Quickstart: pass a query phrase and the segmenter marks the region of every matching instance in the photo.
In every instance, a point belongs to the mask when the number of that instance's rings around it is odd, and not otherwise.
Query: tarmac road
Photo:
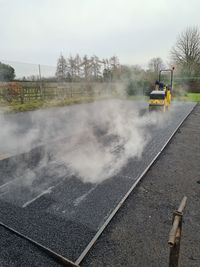
[[[135,189],[115,216],[94,246],[83,261],[81,266],[96,266],[101,267],[106,266],[128,267],[132,266],[141,267],[165,267],[169,266],[169,249],[168,240],[172,222],[173,211],[177,209],[184,195],[188,197],[183,219],[182,234],[180,250],[180,267],[200,267],[200,165],[200,104],[198,104],[190,115],[184,122],[161,155]]]
[[[0,200],[0,209],[1,221],[47,246],[71,260],[75,261],[86,246],[108,217],[112,211],[140,175],[160,150],[182,120],[194,107],[193,103],[181,103],[173,107],[173,115],[165,123],[162,128],[157,128],[147,127],[147,131],[150,131],[152,137],[147,144],[140,160],[130,158],[126,165],[115,175],[99,184],[93,184],[88,182],[84,183],[77,177],[71,174],[66,166],[59,161],[53,160],[48,160],[46,165],[40,166],[32,180],[27,178],[30,174],[30,170],[34,170],[38,163],[38,156],[42,151],[31,152],[33,156],[25,157],[25,165],[21,167],[16,176],[16,167],[19,161],[9,162],[8,160],[0,161],[1,169]],[[5,256],[3,256],[3,266],[15,266],[15,259],[8,264]],[[128,105],[131,110],[134,104],[130,101]],[[40,139],[33,144],[39,144],[44,141]],[[140,104],[139,110],[143,108],[145,104]],[[63,110],[61,115],[67,120]],[[58,123],[58,127],[54,133],[61,129]],[[101,131],[97,133],[101,139]],[[5,248],[4,255],[9,252]],[[37,159],[29,162],[32,157]],[[22,262],[20,266],[27,266]],[[55,120],[56,122],[56,114],[54,110]],[[92,109],[92,104],[88,109]],[[40,126],[44,125],[41,121]],[[68,138],[71,138],[71,132]],[[47,147],[50,147],[47,141]],[[51,153],[51,149],[47,151]],[[29,172],[27,172],[27,165]],[[7,248],[10,250],[11,246]]]

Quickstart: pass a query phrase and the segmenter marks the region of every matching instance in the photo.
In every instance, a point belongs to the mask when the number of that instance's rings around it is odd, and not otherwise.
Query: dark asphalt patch
[[[60,177],[62,183],[50,184],[51,190],[22,209],[23,204],[36,196],[35,191],[27,192],[25,188],[21,187],[9,187],[11,190],[7,197],[2,193],[0,205],[0,215],[2,221],[12,227],[73,261],[75,261],[111,213],[112,211],[144,170],[149,165],[152,160],[160,151],[165,143],[182,120],[191,110],[195,104],[186,104],[178,106],[172,120],[167,123],[162,129],[150,129],[152,138],[146,147],[141,160],[136,160],[130,159],[126,166],[117,174],[113,177],[97,185],[88,183],[84,183],[77,177],[71,176],[66,173],[66,177]],[[5,166],[1,169],[2,185],[10,174],[11,180],[15,178],[15,165],[17,161],[9,168],[9,163],[4,161],[3,166]],[[51,174],[48,173],[48,165],[38,173],[39,177],[37,181],[38,185],[45,184],[45,180],[51,180]],[[25,154],[24,158],[30,168],[37,166],[37,156],[26,156]],[[55,173],[60,166],[55,165],[54,168]],[[36,154],[38,153],[36,148]]]

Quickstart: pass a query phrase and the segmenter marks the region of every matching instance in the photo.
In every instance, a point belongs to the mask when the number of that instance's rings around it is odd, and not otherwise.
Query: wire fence
[[[40,100],[62,99],[71,98],[81,98],[91,96],[98,96],[111,94],[116,91],[116,88],[119,87],[119,82],[118,84],[111,82],[105,82],[102,80],[101,82],[97,82],[90,80],[84,80],[77,82],[72,82],[62,81],[56,78],[56,66],[52,66],[37,64],[32,64],[12,61],[8,61],[2,60],[1,62],[10,66],[15,69],[15,79],[11,82],[0,82],[0,102],[17,102],[22,103]]]
[[[57,66],[46,65],[36,64],[19,62],[15,61],[1,60],[1,62],[7,65],[12,66],[13,69],[14,67],[15,73],[15,80],[24,81],[31,81],[46,80],[55,79],[56,67]]]
[[[58,82],[45,82],[35,81],[37,82],[28,81],[24,82],[18,81],[19,82],[0,83],[0,101],[3,102],[10,102],[10,103],[14,101],[23,104],[23,103],[38,100],[64,99],[74,98],[95,97],[110,95],[117,93],[117,89],[119,88],[119,84],[111,83],[72,83],[62,82],[64,83]],[[123,88],[124,84],[121,84],[121,88]]]

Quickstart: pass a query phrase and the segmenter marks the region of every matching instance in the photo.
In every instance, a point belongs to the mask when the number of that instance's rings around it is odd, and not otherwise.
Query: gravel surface
[[[164,144],[185,115],[192,109],[193,104],[179,104],[174,111],[173,120],[168,121],[166,125],[161,129],[150,129],[153,137],[146,148],[141,162],[130,160],[127,165],[114,177],[105,181],[97,186],[87,183],[83,183],[76,177],[59,177],[61,183],[55,184],[52,181],[52,177],[56,176],[58,169],[63,167],[53,165],[49,165],[36,174],[38,178],[35,182],[43,186],[49,186],[42,189],[48,191],[28,206],[23,206],[27,201],[35,197],[33,190],[29,190],[29,186],[18,186],[18,183],[11,184],[1,187],[0,214],[3,222],[47,246],[59,253],[73,260],[77,258],[116,205],[144,169],[161,149]],[[40,149],[35,149],[31,157],[24,157],[28,162],[30,168],[36,165],[38,157],[32,157],[34,153],[40,154]],[[1,178],[4,184],[5,182],[4,172],[9,169],[9,164],[1,161]],[[13,259],[12,265],[3,257],[3,266],[25,266],[18,263]],[[16,238],[16,247],[14,244],[12,250],[22,254],[22,250],[17,250],[18,245],[21,241]],[[34,254],[32,256],[33,265],[28,266],[52,266],[51,263],[44,265],[41,259],[41,265],[34,265],[35,259]],[[13,178],[15,178],[15,161],[12,166],[13,172]],[[4,237],[3,242],[10,238],[9,235],[2,234]],[[143,201],[143,208],[140,207],[141,216],[145,207]],[[144,196],[146,196],[146,189],[142,189]],[[112,246],[107,249],[115,251]],[[7,254],[11,249],[10,245],[7,250]],[[37,254],[37,250],[33,248],[33,252]],[[12,170],[9,175],[12,179]],[[109,264],[115,266],[116,262]],[[167,171],[162,169],[162,174]],[[50,184],[45,183],[50,180]],[[129,102],[130,108],[133,108]],[[144,265],[135,265],[138,266],[146,266]],[[18,172],[18,176],[22,175]],[[122,264],[118,266],[126,266]],[[120,237],[117,232],[117,237]],[[127,266],[133,266],[128,264]]]
[[[29,242],[22,239],[13,234],[1,227],[0,230],[0,246],[1,250],[0,255],[0,266],[3,267],[34,267],[45,266],[58,267],[63,266],[52,259],[47,255],[39,250],[33,245]]]
[[[180,267],[200,267],[200,261],[200,163],[200,105],[198,105],[181,127],[170,143],[134,191],[127,200],[108,226],[82,263],[82,266],[168,266],[169,248],[167,243],[169,231],[171,227],[172,213],[178,207],[183,196],[186,195],[188,200],[184,217],[182,241],[181,242]]]

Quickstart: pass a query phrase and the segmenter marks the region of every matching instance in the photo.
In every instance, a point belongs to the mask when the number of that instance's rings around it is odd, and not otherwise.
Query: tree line
[[[69,58],[66,58],[61,54],[57,61],[57,68],[55,76],[60,81],[74,82],[78,82],[82,81],[89,82],[95,81],[96,82],[124,82],[127,84],[127,88],[128,94],[135,94],[144,91],[149,85],[153,81],[157,78],[158,71],[164,67],[164,63],[162,59],[158,57],[152,58],[149,62],[148,67],[145,71],[140,65],[132,65],[130,66],[121,64],[117,56],[114,56],[108,59],[100,59],[95,55],[91,57],[85,55],[82,59],[78,54],[74,57],[70,56]]]
[[[113,56],[108,59],[101,59],[95,55],[90,57],[86,55],[81,58],[78,53],[75,57],[71,56],[66,58],[61,54],[57,61],[57,67],[55,75],[58,80],[63,81],[73,82],[82,81],[110,81],[114,80],[119,79],[120,75],[121,67],[119,60],[117,56]]]
[[[129,89],[133,92],[138,88],[145,87],[156,79],[157,79],[159,70],[164,68],[174,66],[177,76],[181,77],[184,82],[195,80],[200,81],[200,31],[198,27],[188,27],[178,36],[176,42],[170,52],[170,62],[166,67],[161,57],[155,57],[150,60],[146,69],[141,68],[141,66],[137,65],[128,66],[120,63],[117,56],[113,56],[109,58],[100,59],[97,55],[90,56],[86,55],[82,57],[78,54],[74,56],[70,56],[66,59],[62,54],[58,57],[55,77],[47,78],[41,78],[47,81],[65,81],[69,82],[92,81],[99,82],[106,81],[104,82],[117,81],[126,81]],[[12,81],[15,77],[15,71],[13,67],[9,65],[0,62],[0,81]]]
[[[74,57],[71,56],[65,59],[61,53],[57,63],[57,67],[56,76],[58,80],[75,81],[120,81],[128,81],[128,90],[133,93],[137,90],[141,90],[141,87],[148,87],[154,80],[158,78],[158,74],[160,69],[175,67],[176,75],[182,80],[182,84],[193,81],[200,81],[200,31],[198,27],[188,27],[178,36],[176,42],[169,52],[169,63],[166,65],[160,57],[154,57],[148,62],[148,66],[145,70],[138,65],[127,66],[127,65],[120,64],[118,57],[114,56],[109,59],[100,59],[95,55],[91,57],[85,56],[82,59],[78,54]]]
[[[7,64],[1,63],[0,61],[0,81],[10,81],[14,80],[15,76],[15,71],[13,67]]]

